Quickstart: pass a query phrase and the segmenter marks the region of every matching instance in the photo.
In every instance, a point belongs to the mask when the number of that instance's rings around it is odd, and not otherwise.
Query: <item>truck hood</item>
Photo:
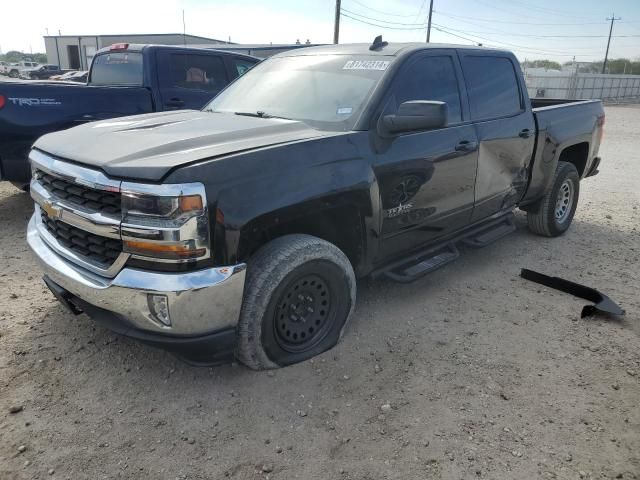
[[[301,122],[272,118],[258,118],[225,113],[216,113],[196,111],[176,111],[133,116],[88,123],[77,127],[43,136],[34,144],[35,148],[58,157],[98,168],[112,176],[153,181],[159,181],[173,168],[190,163],[287,142],[297,141],[332,134],[315,130]]]

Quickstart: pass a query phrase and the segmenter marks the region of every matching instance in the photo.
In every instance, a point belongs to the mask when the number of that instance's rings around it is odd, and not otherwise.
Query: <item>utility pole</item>
[[[612,14],[612,17],[606,19],[611,21],[610,28],[605,57],[604,60],[602,70],[602,74],[606,73],[605,72],[607,63],[610,44],[612,33],[613,25],[615,20],[621,20],[621,17],[615,17],[615,14]]]
[[[185,16],[185,12],[183,8],[182,13],[183,32],[183,43],[186,47],[186,27]]]
[[[341,16],[341,0],[336,0],[335,10],[334,33],[334,38],[333,43],[338,45],[339,41],[340,18]]]
[[[433,5],[433,0],[430,0],[430,4],[429,11],[428,20],[427,33],[426,42],[429,43],[430,41],[431,25],[432,21]]]

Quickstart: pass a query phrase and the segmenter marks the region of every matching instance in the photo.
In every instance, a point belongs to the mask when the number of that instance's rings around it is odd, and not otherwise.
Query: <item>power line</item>
[[[524,25],[547,26],[573,26],[596,25],[603,25],[607,23],[603,21],[599,22],[575,23],[549,23],[527,22],[523,22],[504,20],[498,20],[486,18],[470,17],[458,15],[447,12],[443,12],[439,10],[434,10],[434,13],[455,19],[469,19],[482,22],[511,24]]]
[[[550,8],[537,5],[532,5],[528,3],[517,0],[507,0],[511,3],[519,4],[524,6],[527,8],[543,12],[547,12],[551,13],[555,15],[561,15],[568,16],[574,18],[588,18],[586,17],[582,17],[576,16],[574,12],[567,11],[563,10],[558,10]]]
[[[440,25],[436,24],[432,24],[435,28],[437,25],[439,31],[441,31],[445,33],[452,34],[451,31],[455,32],[459,32],[481,40],[490,42],[496,44],[501,44],[507,46],[513,47],[523,51],[531,51],[532,53],[536,53],[560,55],[573,55],[573,53],[567,52],[557,51],[553,51],[538,49],[506,42],[500,41],[485,37],[473,34],[468,34],[467,32],[454,29]],[[474,41],[476,43],[479,41],[467,38],[466,40]],[[582,56],[590,56],[592,55],[583,54]],[[459,37],[461,35],[453,35]]]
[[[408,15],[391,13],[379,10],[376,9],[357,0],[350,0],[350,1],[359,5],[369,10],[385,15],[403,18],[407,18],[415,16],[412,14]]]
[[[417,13],[415,16],[414,21],[415,22],[418,18],[422,12],[426,4],[426,1],[428,0],[423,0]]]
[[[487,32],[488,31],[481,31],[465,30],[466,33],[494,34],[498,33],[498,34],[521,37],[540,38],[608,38],[608,35],[544,35],[526,34],[522,34],[506,32],[501,32],[496,30]],[[640,37],[640,34],[633,34],[629,35],[612,35],[611,38],[635,38]]]
[[[424,22],[418,23],[410,23],[394,22],[371,17],[355,12],[349,10],[344,8],[340,8],[342,12],[369,20],[381,23],[393,25],[406,26],[424,26]]]
[[[361,23],[370,25],[385,29],[394,30],[414,31],[419,30],[426,30],[426,25],[419,28],[413,27],[397,27],[385,25],[378,24],[374,23],[364,20],[353,17],[346,13],[342,9],[342,16]]]
[[[515,12],[508,9],[504,11],[504,7],[498,7],[490,3],[488,3],[484,0],[475,0],[479,3],[489,7],[493,9],[499,10],[511,15],[522,15],[522,12]],[[554,15],[559,16],[565,16],[576,19],[593,20],[593,18],[589,17],[581,17],[571,13],[562,14],[558,13],[553,13]],[[519,3],[525,6],[530,9],[536,10],[536,8],[541,8],[543,7],[538,7],[527,4],[524,4],[520,2],[509,0],[510,3]],[[538,16],[538,18],[543,18],[538,15],[546,13],[544,10],[538,10],[538,12],[535,12]],[[527,12],[528,15],[531,15],[531,12]]]
[[[478,44],[477,40],[475,40],[455,34],[456,33],[449,32],[439,27],[434,24],[432,24],[432,28],[443,33],[445,33],[449,35],[472,42],[474,44]]]

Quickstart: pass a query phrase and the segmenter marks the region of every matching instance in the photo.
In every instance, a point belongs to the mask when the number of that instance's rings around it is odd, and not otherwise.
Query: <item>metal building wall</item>
[[[525,79],[530,97],[549,98],[585,99],[622,100],[640,99],[640,75],[620,75],[556,72],[548,72],[544,73],[525,73]]]

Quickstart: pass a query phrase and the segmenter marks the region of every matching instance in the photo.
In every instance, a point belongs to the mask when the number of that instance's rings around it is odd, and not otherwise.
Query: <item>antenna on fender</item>
[[[370,45],[369,50],[374,51],[379,50],[388,45],[388,42],[382,40],[382,35],[376,36],[372,44]]]

